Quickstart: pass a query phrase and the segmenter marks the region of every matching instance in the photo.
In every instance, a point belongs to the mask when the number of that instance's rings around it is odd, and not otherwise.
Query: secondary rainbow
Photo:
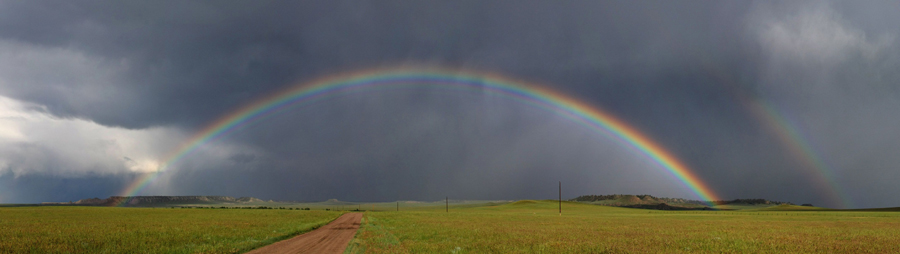
[[[806,164],[808,168],[814,171],[816,177],[815,181],[829,194],[832,203],[840,208],[850,208],[854,207],[852,200],[847,196],[833,175],[834,170],[818,155],[798,130],[788,119],[781,114],[771,105],[763,101],[751,101],[744,104],[759,118],[763,120],[777,135],[779,139],[788,147],[795,158],[799,158]]]
[[[444,69],[401,68],[397,68],[360,71],[330,76],[295,86],[243,106],[208,125],[174,150],[163,160],[156,172],[144,174],[122,191],[122,196],[135,196],[144,188],[172,165],[193,152],[201,145],[224,136],[233,131],[249,124],[260,121],[268,116],[296,105],[310,103],[349,92],[395,86],[434,86],[471,89],[492,95],[506,97],[556,113],[603,134],[613,136],[618,140],[650,158],[684,184],[701,200],[722,200],[695,173],[668,151],[645,135],[612,115],[588,104],[545,87],[516,80],[495,74]]]
[[[800,169],[810,176],[811,180],[824,194],[832,206],[840,208],[850,208],[855,207],[853,202],[836,180],[833,169],[826,162],[814,149],[795,125],[769,101],[760,96],[754,96],[745,89],[746,85],[737,78],[710,65],[709,72],[715,80],[729,88],[734,98],[757,119],[769,129],[775,133],[778,139],[790,152],[793,158],[804,164]]]

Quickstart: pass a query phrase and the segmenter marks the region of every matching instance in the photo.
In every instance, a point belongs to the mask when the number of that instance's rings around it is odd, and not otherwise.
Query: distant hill
[[[677,204],[686,204],[704,206],[707,204],[701,201],[678,198],[655,197],[651,195],[640,195],[618,194],[613,194],[611,195],[584,195],[570,200],[570,201],[583,202],[600,203],[613,206],[622,206],[642,204],[656,204],[665,203],[670,205]]]
[[[763,199],[739,199],[724,201],[713,201],[707,202],[703,201],[678,198],[655,197],[651,195],[611,194],[613,195],[584,195],[568,200],[572,201],[611,206],[638,208],[650,209],[667,210],[702,209],[709,209],[710,203],[717,206],[722,205],[794,205],[789,202],[772,201]]]
[[[73,202],[44,202],[43,205],[72,205],[95,206],[115,206],[121,204],[132,207],[142,207],[165,206],[175,205],[198,204],[206,205],[217,204],[258,204],[268,202],[266,201],[252,197],[243,197],[237,198],[225,196],[112,196],[105,199],[94,198],[78,200]]]
[[[790,202],[786,202],[772,201],[764,199],[734,199],[736,200],[724,201],[713,201],[714,204],[719,205],[743,204],[748,205],[795,205]]]
[[[318,202],[317,204],[326,205],[354,205],[359,204],[354,202],[341,201],[337,199],[329,199],[327,200],[322,202]]]

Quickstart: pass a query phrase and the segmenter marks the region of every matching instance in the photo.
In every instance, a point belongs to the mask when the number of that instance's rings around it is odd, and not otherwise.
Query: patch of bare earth
[[[247,252],[252,254],[267,253],[343,253],[360,226],[362,213],[348,213],[343,215],[334,221],[322,227],[307,233]]]

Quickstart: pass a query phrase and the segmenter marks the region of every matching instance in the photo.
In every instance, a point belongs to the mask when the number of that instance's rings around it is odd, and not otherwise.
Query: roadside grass
[[[401,252],[409,252],[409,249],[402,249],[398,238],[389,231],[389,229],[384,228],[379,220],[372,217],[364,216],[362,224],[355,237],[344,252],[345,254],[360,253],[368,253],[367,249],[374,249],[380,252],[398,253]]]
[[[356,246],[347,253],[693,253],[759,253],[803,253],[818,252],[841,253],[900,253],[900,212],[852,212],[764,210],[748,211],[660,211],[622,208],[563,202],[563,215],[558,214],[556,201],[521,201],[503,205],[464,208],[451,206],[449,214],[440,208],[395,212],[367,212],[363,224],[354,241]]]
[[[341,212],[285,210],[233,209],[112,208],[108,207],[15,207],[0,209],[0,253],[239,253],[270,244],[319,227],[337,218]]]

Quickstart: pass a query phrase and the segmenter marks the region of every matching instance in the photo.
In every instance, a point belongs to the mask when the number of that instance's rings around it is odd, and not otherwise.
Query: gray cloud
[[[611,112],[649,135],[682,159],[725,198],[758,198],[831,205],[828,196],[815,188],[801,160],[746,106],[748,100],[770,103],[796,123],[798,129],[834,171],[837,180],[859,206],[895,206],[900,200],[886,194],[894,190],[897,143],[892,134],[898,103],[897,51],[895,2],[840,3],[806,2],[624,2],[460,1],[450,2],[354,1],[221,3],[216,1],[131,3],[97,1],[76,3],[0,2],[0,94],[55,119],[29,125],[83,144],[118,133],[135,143],[162,139],[139,156],[129,152],[103,153],[101,148],[75,149],[30,132],[32,151],[12,142],[0,143],[3,151],[20,151],[2,158],[7,174],[29,160],[33,173],[82,179],[91,174],[111,175],[134,172],[127,163],[154,158],[157,163],[187,135],[236,108],[287,86],[338,72],[400,64],[419,64],[491,71],[544,84]],[[694,197],[682,185],[652,162],[621,144],[551,114],[509,101],[495,101],[480,94],[452,94],[424,89],[350,95],[288,111],[202,147],[159,177],[145,192],[163,194],[256,195],[265,198],[310,200],[334,197],[361,200],[436,199],[452,193],[470,198],[549,198],[556,180],[565,180],[573,195],[596,193],[646,193],[663,196]],[[67,135],[55,125],[66,121],[104,130],[95,135]],[[60,166],[73,163],[84,169],[79,171]]]
[[[896,29],[867,31],[859,28],[831,6],[826,4],[818,4],[810,6],[793,6],[789,8],[777,8],[783,13],[775,18],[755,21],[757,33],[766,58],[759,88],[793,120],[812,147],[830,168],[838,182],[853,200],[858,199],[865,205],[881,196],[888,181],[895,180],[900,176],[894,168],[898,161],[887,153],[898,150],[897,140],[891,127],[899,125],[897,113],[900,108],[900,94],[895,83],[900,79],[895,70],[900,64]]]

